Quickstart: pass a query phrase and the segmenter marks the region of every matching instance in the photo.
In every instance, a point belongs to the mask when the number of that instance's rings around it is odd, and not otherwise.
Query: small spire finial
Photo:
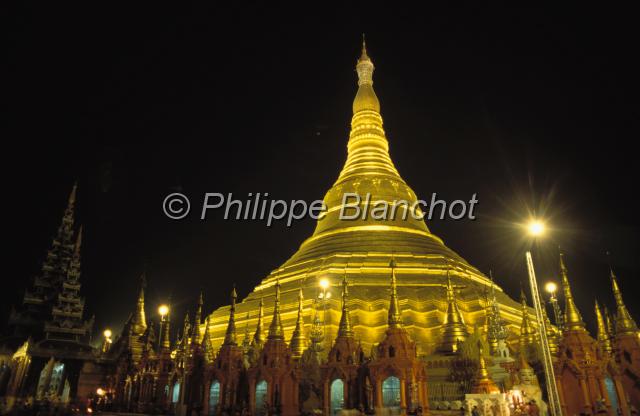
[[[234,283],[231,295],[231,302],[229,318],[228,324],[223,345],[237,345],[237,338],[236,331],[235,318],[236,300],[237,296]]]
[[[390,305],[388,315],[388,326],[391,328],[398,328],[402,327],[402,322],[401,313],[398,301],[397,293],[396,270],[395,272],[396,265],[395,258],[394,260],[393,255],[389,265],[391,269],[391,294]]]
[[[616,276],[610,266],[610,278],[614,297],[616,304],[616,316],[615,318],[616,334],[635,335],[638,331],[637,325],[629,313],[623,300],[622,294]]]
[[[564,261],[564,254],[561,250],[559,254],[560,264],[560,270],[565,301],[565,329],[574,330],[584,330],[585,326],[581,315],[575,303],[572,293],[568,278],[568,270]]]
[[[353,337],[354,334],[351,325],[350,316],[348,306],[348,282],[346,276],[346,270],[343,278],[342,287],[342,313],[340,321],[338,333],[338,337]]]
[[[260,347],[264,344],[263,331],[263,325],[264,307],[264,303],[262,295],[260,298],[258,317],[258,321],[256,325],[256,330],[252,341],[252,345]]]
[[[290,347],[294,358],[300,358],[304,352],[307,343],[304,333],[303,303],[304,298],[302,286],[299,290],[298,299],[298,312],[295,329],[294,329],[290,343]]]
[[[275,288],[275,296],[274,309],[272,321],[269,328],[268,339],[284,339],[284,331],[282,325],[280,313],[280,284],[277,278]]]

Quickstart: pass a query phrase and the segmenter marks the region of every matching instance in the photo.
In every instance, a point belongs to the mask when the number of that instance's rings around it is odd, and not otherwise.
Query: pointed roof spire
[[[194,319],[193,329],[191,342],[193,346],[199,345],[200,337],[200,326],[202,323],[202,319],[203,299],[203,295],[202,290],[199,295],[198,302]]]
[[[359,61],[368,60],[370,60],[367,54],[365,34],[363,32],[362,37],[362,47],[361,56],[359,59]]]
[[[135,334],[142,335],[147,328],[146,320],[145,307],[145,298],[144,291],[146,284],[146,278],[145,273],[142,273],[140,277],[140,286],[139,293],[137,301],[136,310],[133,321],[133,330]]]
[[[621,291],[618,285],[616,276],[611,267],[610,271],[610,275],[612,287],[617,309],[615,323],[615,329],[616,335],[631,334],[635,335],[638,331],[637,325],[629,313],[623,300]]]
[[[68,206],[73,207],[76,201],[77,187],[78,186],[77,181],[77,179],[74,183],[73,187],[68,199]]]
[[[337,337],[354,337],[354,333],[351,326],[350,315],[348,307],[348,284],[347,279],[345,274],[343,278],[342,303],[342,312]]]
[[[521,348],[535,343],[535,335],[536,331],[532,326],[530,320],[527,303],[527,299],[523,289],[521,287],[521,315],[520,340]]]
[[[612,349],[611,341],[605,324],[605,321],[602,314],[597,300],[595,300],[595,312],[597,320],[597,338],[598,342],[603,350],[608,353],[611,353]]]
[[[479,346],[479,358],[478,375],[480,380],[489,380],[489,373],[487,369],[486,364],[484,357],[483,350],[482,346]]]
[[[363,111],[372,111],[378,114],[379,118],[380,108],[379,101],[373,89],[373,80],[372,78],[375,67],[367,52],[366,45],[363,37],[363,41],[361,53],[356,65],[356,71],[358,75],[358,84],[359,88],[353,103],[353,115]]]
[[[235,321],[235,314],[237,294],[236,292],[235,285],[233,286],[231,297],[231,302],[229,318],[228,325],[226,331],[224,340],[223,345],[237,345],[237,341]]]
[[[388,324],[389,328],[400,328],[403,326],[401,313],[398,301],[397,293],[396,274],[395,267],[396,269],[396,263],[393,257],[389,265],[391,269],[391,289],[390,304],[388,314]]]
[[[196,312],[196,314],[194,318],[197,325],[200,325],[202,322],[202,309],[203,311],[204,297],[202,289],[199,294],[198,302]]]
[[[278,279],[275,286],[276,291],[275,294],[275,300],[273,316],[271,323],[269,328],[268,339],[284,339],[284,331],[282,325],[280,313],[280,284]]]
[[[187,312],[184,317],[183,326],[182,339],[181,339],[183,346],[185,346],[189,343],[190,335],[190,320],[189,313]]]
[[[298,298],[298,312],[296,324],[290,343],[290,347],[292,352],[292,358],[300,358],[304,352],[307,345],[307,341],[304,332],[303,305],[303,291],[300,287]]]
[[[205,329],[201,345],[206,361],[210,362],[214,361],[215,355],[211,344],[209,328],[210,319],[208,315],[205,320]]]
[[[83,225],[80,225],[77,235],[74,250],[74,254],[79,257],[80,255],[83,233]]]
[[[84,227],[80,226],[76,239],[74,250],[69,265],[67,272],[66,279],[75,283],[79,280],[81,273],[81,252],[82,238],[83,228]]]
[[[264,343],[264,339],[263,335],[264,331],[263,325],[264,309],[264,304],[262,296],[260,299],[258,318],[256,329],[251,345],[261,347]]]
[[[445,287],[447,300],[447,308],[445,318],[443,325],[443,337],[440,349],[441,351],[450,353],[458,351],[458,344],[465,341],[468,337],[469,333],[461,313],[458,307],[454,288],[451,282],[449,269],[447,269],[447,282]]]
[[[63,244],[66,241],[71,241],[72,237],[75,212],[75,207],[77,191],[77,180],[74,184],[71,192],[68,199],[68,203],[64,214],[62,222],[59,229],[58,237]]]
[[[609,335],[609,339],[613,340],[615,337],[615,327],[613,323],[612,316],[608,309],[606,305],[604,307],[604,317],[606,326],[607,334]]]
[[[479,356],[478,369],[475,380],[472,392],[478,394],[489,394],[499,392],[498,388],[490,377],[486,364],[483,353],[483,349],[481,345],[479,345]]]
[[[564,330],[585,330],[585,325],[581,315],[575,304],[569,282],[567,269],[564,260],[564,254],[560,251],[560,269],[565,300],[564,325]]]
[[[169,352],[171,348],[170,331],[170,308],[167,313],[161,317],[161,323],[159,345],[159,350],[162,352]]]

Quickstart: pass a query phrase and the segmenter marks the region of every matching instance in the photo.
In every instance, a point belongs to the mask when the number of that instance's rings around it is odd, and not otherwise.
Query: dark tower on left
[[[0,350],[11,353],[9,377],[5,377],[2,390],[9,406],[19,398],[33,396],[36,400],[53,397],[62,402],[66,402],[79,395],[83,395],[80,379],[82,368],[87,361],[95,360],[94,349],[90,345],[93,321],[84,321],[84,300],[80,295],[82,227],[76,232],[75,213],[77,185],[73,185],[61,223],[43,262],[41,270],[25,291],[21,305],[11,311],[8,324],[9,330],[6,336],[0,339]]]

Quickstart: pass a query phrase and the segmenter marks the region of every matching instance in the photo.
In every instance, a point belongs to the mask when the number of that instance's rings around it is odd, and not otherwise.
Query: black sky
[[[555,231],[535,253],[540,280],[550,278],[557,268],[557,244],[565,250],[579,308],[592,324],[594,297],[612,306],[605,253],[609,249],[630,308],[640,319],[636,280],[640,271],[637,210],[635,204],[637,157],[637,99],[631,92],[636,80],[634,32],[630,10],[546,9],[415,9],[407,5],[397,10],[365,3],[320,8],[321,2],[304,8],[255,4],[235,7],[174,5],[169,8],[136,5],[50,4],[16,4],[5,15],[3,98],[4,253],[0,319],[4,323],[11,304],[18,302],[30,278],[36,273],[58,225],[74,179],[80,181],[78,217],[85,227],[82,282],[89,315],[96,313],[97,329],[119,326],[134,306],[138,275],[147,268],[149,313],[170,296],[178,313],[192,307],[200,287],[204,289],[207,311],[224,304],[234,281],[242,297],[271,270],[284,262],[313,230],[312,221],[268,228],[261,222],[222,221],[216,214],[204,223],[194,218],[177,222],[165,218],[160,207],[165,195],[176,190],[198,200],[204,192],[267,193],[277,199],[321,199],[344,163],[356,78],[354,68],[363,31],[376,67],[374,78],[394,162],[404,178],[420,197],[467,198],[477,192],[479,201],[477,221],[431,221],[429,228],[484,273],[493,268],[497,281],[514,297],[526,275],[518,233],[505,225],[525,218],[527,207],[550,217]]]

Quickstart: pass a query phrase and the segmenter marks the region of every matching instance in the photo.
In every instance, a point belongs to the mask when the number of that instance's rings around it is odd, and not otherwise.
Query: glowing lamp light
[[[321,279],[319,283],[320,287],[323,289],[327,289],[329,286],[329,281],[326,279]]]
[[[547,282],[544,287],[545,291],[551,294],[552,294],[556,293],[557,289],[558,288],[556,283],[554,282]]]
[[[96,394],[99,396],[104,396],[106,393],[104,389],[100,388],[99,387],[96,391]]]
[[[532,220],[527,226],[528,231],[530,235],[535,236],[541,236],[545,231],[545,227],[544,223],[538,220]]]
[[[104,337],[108,339],[111,338],[112,334],[112,331],[109,329],[105,329],[103,333]]]
[[[164,317],[165,316],[169,313],[169,308],[168,306],[163,304],[159,306],[158,311],[159,314]]]

